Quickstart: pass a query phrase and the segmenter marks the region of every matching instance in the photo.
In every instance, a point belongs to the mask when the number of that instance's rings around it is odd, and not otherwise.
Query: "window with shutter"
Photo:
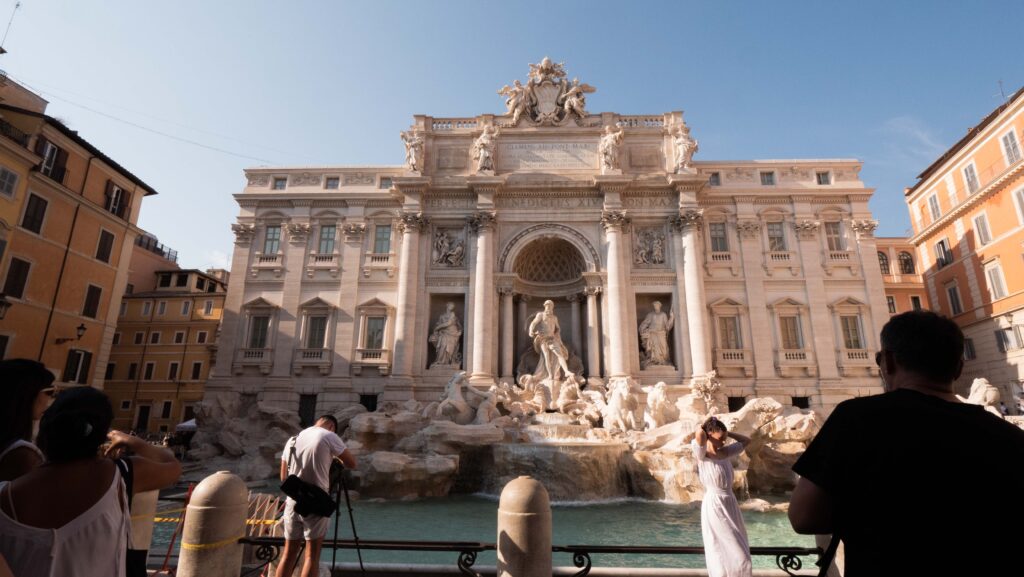
[[[91,318],[96,318],[97,316],[102,292],[102,288],[92,285],[88,285],[85,303],[83,309],[82,315]]]
[[[23,299],[31,264],[27,262],[17,258],[12,257],[9,262],[7,277],[4,286],[4,293],[9,297]]]
[[[35,194],[30,194],[27,203],[21,226],[25,229],[38,234],[40,233],[48,204],[48,202]]]
[[[109,263],[114,241],[114,235],[107,231],[101,230],[95,258],[105,263]]]

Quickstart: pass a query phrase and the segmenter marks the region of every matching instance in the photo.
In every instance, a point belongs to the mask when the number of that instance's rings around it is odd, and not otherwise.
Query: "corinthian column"
[[[418,290],[418,252],[421,228],[428,222],[420,213],[403,213],[399,225],[402,235],[402,253],[399,267],[397,315],[395,325],[395,334],[394,355],[392,361],[392,374],[397,377],[411,377],[414,348],[414,335],[416,310],[415,303]]]
[[[598,321],[599,323],[599,311],[597,299],[597,294],[601,291],[601,287],[588,287],[583,291],[587,298],[587,378],[600,378],[600,339]]]
[[[622,264],[623,256],[622,239],[623,229],[628,225],[629,219],[624,211],[605,211],[602,215],[602,220],[608,245],[607,267],[608,311],[608,322],[604,325],[609,338],[610,350],[607,366],[611,378],[628,376],[626,370],[628,363],[626,359],[627,349],[623,317],[626,295]]]
[[[476,234],[475,284],[473,290],[474,305],[473,320],[473,349],[470,380],[475,384],[493,383],[492,345],[494,341],[491,318],[494,312],[494,269],[493,240],[496,217],[493,212],[478,212],[469,219],[470,227]]]
[[[704,310],[705,302],[705,291],[699,263],[699,257],[701,253],[701,242],[702,210],[683,210],[678,217],[673,219],[672,225],[680,233],[683,256],[683,269],[685,290],[685,299],[693,376],[706,375],[711,369],[706,315]]]
[[[511,379],[514,375],[513,363],[514,353],[514,322],[513,289],[510,287],[503,287],[498,290],[501,296],[501,349],[502,353],[501,360],[501,373],[502,377]]]

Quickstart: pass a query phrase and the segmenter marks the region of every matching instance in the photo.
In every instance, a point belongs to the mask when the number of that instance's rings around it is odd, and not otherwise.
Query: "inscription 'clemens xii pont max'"
[[[578,143],[500,143],[499,149],[498,165],[507,170],[568,169],[597,169],[597,143],[576,142]]]

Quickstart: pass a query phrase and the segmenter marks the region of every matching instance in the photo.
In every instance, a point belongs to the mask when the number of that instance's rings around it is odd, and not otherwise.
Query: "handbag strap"
[[[133,497],[133,463],[127,458],[120,458],[115,461],[120,473],[125,486],[125,491],[128,505],[130,510],[132,505]]]
[[[816,564],[820,567],[818,577],[826,577],[836,555],[841,539],[838,534],[833,534],[830,540],[829,544],[821,558],[820,557]]]

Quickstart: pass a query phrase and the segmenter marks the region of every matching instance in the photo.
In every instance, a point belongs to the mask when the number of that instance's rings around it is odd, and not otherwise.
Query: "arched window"
[[[900,270],[900,274],[915,274],[914,263],[913,257],[909,252],[900,252],[898,257]]]
[[[877,253],[881,271],[881,274],[886,275],[891,274],[890,267],[890,263],[887,254],[880,251]]]

